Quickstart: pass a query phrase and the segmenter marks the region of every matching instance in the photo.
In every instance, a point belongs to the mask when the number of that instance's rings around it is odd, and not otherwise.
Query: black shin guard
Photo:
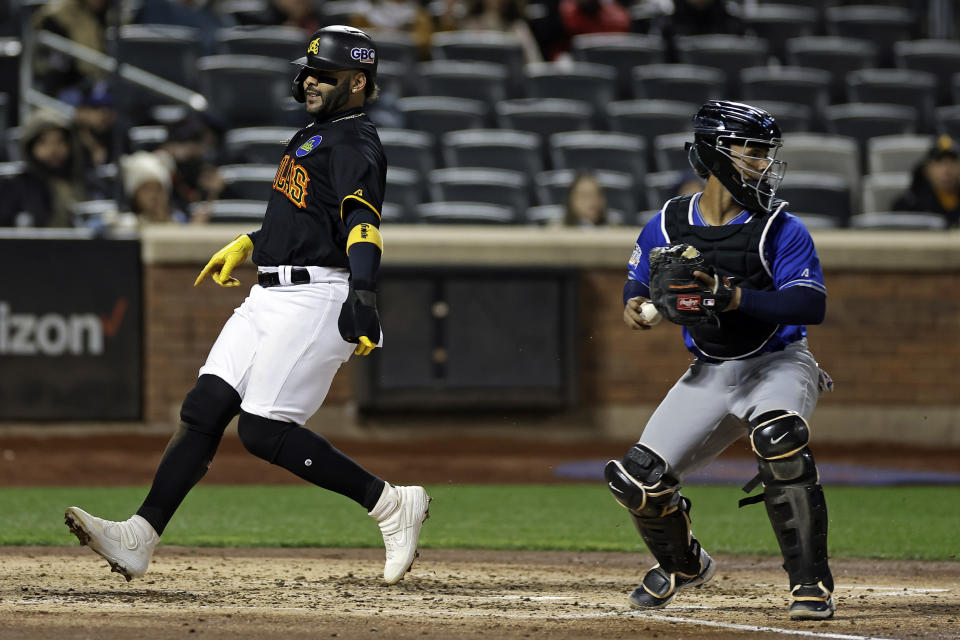
[[[170,519],[186,495],[204,475],[209,467],[215,454],[226,426],[239,410],[241,400],[236,391],[220,378],[210,375],[202,375],[188,394],[181,408],[181,423],[169,442],[156,471],[151,489],[137,513],[151,524],[158,534],[162,534]]]
[[[671,573],[679,572],[688,575],[696,575],[700,570],[700,544],[691,534],[689,517],[690,503],[688,499],[681,497],[679,507],[667,516],[656,518],[644,518],[631,513],[635,526],[652,554],[664,570]]]
[[[372,510],[380,496],[385,485],[384,481],[373,475],[335,448],[323,437],[295,424],[272,420],[241,411],[239,423],[239,435],[247,450],[271,463],[284,468],[301,478],[321,487],[343,495],[359,503],[368,511]]]
[[[815,584],[820,581],[831,593],[834,587],[827,556],[827,538],[828,524],[826,504],[822,488],[818,483],[798,485],[773,485],[765,487],[764,500],[769,518],[777,538],[784,560],[783,567],[789,575],[791,587],[801,584]]]

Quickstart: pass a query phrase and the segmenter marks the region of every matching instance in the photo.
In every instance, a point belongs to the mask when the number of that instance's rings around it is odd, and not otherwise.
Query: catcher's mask
[[[738,204],[751,211],[767,212],[771,210],[774,196],[782,181],[786,170],[786,162],[775,159],[782,144],[780,128],[772,116],[764,110],[744,104],[727,101],[711,100],[702,106],[694,118],[694,142],[687,144],[688,159],[695,172],[702,178],[714,175]]]
[[[306,55],[291,62],[301,68],[293,81],[291,91],[294,98],[299,102],[305,102],[305,93],[302,85],[308,75],[314,75],[320,82],[336,85],[336,80],[323,72],[341,70],[361,70],[366,76],[366,84],[365,95],[368,100],[375,97],[378,57],[375,44],[372,38],[362,30],[342,25],[335,25],[322,28],[314,33],[307,44]]]

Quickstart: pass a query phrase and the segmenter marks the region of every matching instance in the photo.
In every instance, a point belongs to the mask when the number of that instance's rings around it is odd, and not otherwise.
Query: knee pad
[[[271,463],[274,462],[288,432],[298,426],[293,423],[273,420],[241,411],[238,423],[238,435],[247,451]]]
[[[764,485],[777,484],[796,484],[817,483],[818,475],[812,454],[807,446],[809,439],[809,429],[805,420],[799,415],[792,412],[776,411],[765,413],[758,417],[750,434],[751,446],[758,459],[760,478]]]
[[[221,435],[229,422],[240,410],[241,399],[236,390],[218,376],[206,374],[199,377],[196,384],[186,396],[181,408],[181,419],[189,429],[217,436]]]
[[[676,510],[680,504],[680,496],[677,492],[677,481],[667,474],[668,463],[654,451],[637,443],[627,453],[621,461],[612,460],[607,463],[604,474],[611,491],[618,502],[636,516],[647,518],[661,518]]]

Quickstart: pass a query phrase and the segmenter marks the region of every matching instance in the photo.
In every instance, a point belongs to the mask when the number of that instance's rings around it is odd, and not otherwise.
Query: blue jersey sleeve
[[[664,246],[668,243],[662,231],[661,222],[663,213],[661,211],[646,224],[638,238],[629,260],[627,278],[648,287],[649,283],[649,252],[656,247]]]
[[[821,265],[812,238],[803,223],[797,217],[784,213],[784,220],[768,247],[766,252],[769,257],[775,286],[779,290],[796,286],[810,287],[825,294],[826,290]]]

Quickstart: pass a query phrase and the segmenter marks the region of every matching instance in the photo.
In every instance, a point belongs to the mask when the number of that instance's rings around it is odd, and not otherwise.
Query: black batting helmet
[[[292,84],[292,95],[299,102],[305,102],[303,83],[310,71],[360,70],[365,73],[367,80],[366,96],[372,95],[376,85],[378,58],[374,41],[370,36],[361,30],[349,26],[335,25],[322,28],[314,33],[307,46],[306,55],[291,62],[301,68]]]
[[[688,159],[695,172],[701,177],[715,176],[728,191],[736,202],[748,210],[767,212],[771,210],[773,198],[784,176],[786,163],[775,158],[782,144],[781,131],[774,118],[765,110],[741,103],[717,100],[710,100],[702,106],[694,117],[694,143],[688,143]],[[765,156],[751,156],[746,153],[747,147],[767,149]],[[743,146],[741,150],[732,150],[731,145]]]

